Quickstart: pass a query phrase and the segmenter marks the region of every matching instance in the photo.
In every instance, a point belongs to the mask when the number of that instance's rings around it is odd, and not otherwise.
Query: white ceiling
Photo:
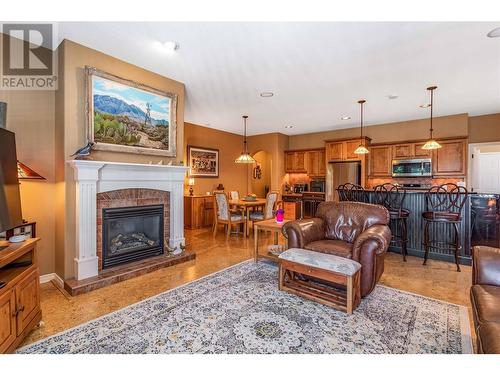
[[[428,117],[429,110],[418,106],[428,102],[427,86],[435,84],[439,87],[435,94],[435,115],[439,116],[460,113],[475,115],[500,112],[500,39],[487,38],[486,33],[500,24],[496,23],[296,23],[103,23],[59,23],[60,40],[66,38],[184,83],[186,87],[185,121],[242,134],[242,114],[248,114],[249,134],[276,132],[298,134],[357,126],[359,119],[358,99],[366,98],[365,117],[367,125]],[[170,55],[158,45],[165,41],[178,41],[181,47]],[[271,98],[259,97],[261,91],[271,91],[276,94]],[[399,94],[399,99],[389,100],[388,94]],[[351,115],[351,120],[341,121],[340,116]],[[284,129],[285,125],[293,125],[294,129]]]

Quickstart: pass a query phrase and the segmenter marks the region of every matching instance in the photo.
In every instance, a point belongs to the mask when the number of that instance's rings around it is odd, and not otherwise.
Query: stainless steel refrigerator
[[[361,161],[354,161],[352,162],[341,162],[329,163],[327,170],[327,200],[331,200],[338,201],[338,195],[336,191],[338,186],[346,183],[350,183],[358,185],[362,184],[361,183]]]

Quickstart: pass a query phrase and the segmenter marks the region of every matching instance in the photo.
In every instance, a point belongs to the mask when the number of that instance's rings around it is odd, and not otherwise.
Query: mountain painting
[[[89,129],[92,133],[93,139],[97,149],[171,156],[175,154],[175,113],[175,105],[176,95],[162,92],[112,76],[108,78],[106,73],[95,74],[93,70],[87,79],[91,90],[90,97],[92,101],[92,113],[88,115],[91,122]]]

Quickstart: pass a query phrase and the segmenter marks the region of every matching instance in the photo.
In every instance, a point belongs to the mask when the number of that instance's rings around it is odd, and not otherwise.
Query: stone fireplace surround
[[[124,192],[128,192],[128,198],[118,199],[116,204],[139,203],[139,200],[144,199],[139,205],[154,203],[145,203],[149,199],[158,202],[168,196],[169,200],[169,213],[164,219],[168,226],[169,247],[173,247],[185,244],[184,233],[183,190],[184,177],[188,167],[160,165],[127,163],[81,160],[72,160],[67,162],[74,169],[74,179],[76,183],[76,210],[75,277],[77,281],[97,276],[100,270],[98,248],[98,217],[97,213],[98,197],[118,196]],[[129,198],[137,193],[137,198]],[[168,191],[168,195],[161,194]]]

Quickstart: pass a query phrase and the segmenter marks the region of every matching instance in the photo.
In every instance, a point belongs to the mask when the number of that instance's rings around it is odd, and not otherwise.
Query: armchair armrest
[[[473,246],[473,279],[472,281],[473,285],[482,284],[500,286],[500,249],[486,246]]]
[[[391,232],[388,226],[384,225],[373,225],[358,236],[353,244],[352,259],[358,261],[362,258],[364,252],[370,252],[375,255],[379,255],[385,253],[389,246],[391,239]]]
[[[288,239],[288,248],[304,248],[305,245],[311,242],[324,239],[325,235],[324,224],[323,220],[319,218],[312,218],[310,219],[305,219],[288,222],[283,226],[282,231],[283,235]]]

